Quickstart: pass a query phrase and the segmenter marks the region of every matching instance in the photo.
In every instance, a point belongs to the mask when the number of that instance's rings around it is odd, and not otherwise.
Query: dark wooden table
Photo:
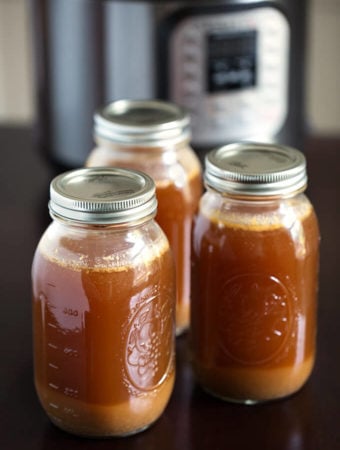
[[[31,303],[30,270],[33,253],[40,236],[49,222],[47,207],[49,181],[55,174],[34,146],[30,129],[0,129],[0,208],[1,212],[0,229],[1,242],[0,267],[0,450],[102,449],[175,450],[217,449],[306,450],[340,450],[340,278],[338,249],[340,232],[339,201],[336,196],[340,183],[340,138],[307,138],[305,149],[307,157],[310,182],[308,193],[318,213],[322,237],[319,307],[318,352],[316,366],[308,383],[299,393],[285,400],[256,406],[242,406],[225,403],[207,395],[196,386],[186,356],[186,336],[177,339],[177,380],[171,400],[164,414],[154,426],[144,432],[129,438],[102,440],[89,440],[77,438],[60,431],[50,423],[39,404],[33,388],[31,334]]]

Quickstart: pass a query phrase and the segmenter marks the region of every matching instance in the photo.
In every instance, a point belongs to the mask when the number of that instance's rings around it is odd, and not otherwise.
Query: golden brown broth
[[[318,271],[318,227],[314,212],[309,208],[308,213],[289,230],[281,224],[275,223],[271,225],[252,223],[237,225],[210,219],[201,214],[195,226],[192,283],[192,326],[191,341],[196,372],[207,389],[217,389],[217,394],[225,397],[242,396],[242,389],[233,389],[238,377],[246,399],[254,379],[261,384],[261,374],[268,373],[263,378],[262,386],[250,391],[252,396],[266,398],[266,389],[273,398],[286,395],[301,386],[310,373],[315,351],[317,277]],[[279,388],[280,382],[279,369],[285,370],[287,381],[286,389]]]
[[[192,217],[196,211],[201,192],[201,179],[198,172],[188,180],[189,182],[185,189],[176,187],[175,183],[163,184],[157,184],[158,211],[156,219],[168,238],[174,255],[176,267],[177,304],[176,307],[176,324],[178,331],[188,326],[190,318],[190,263],[191,241]]]
[[[148,427],[162,414],[172,392],[174,383],[175,375],[173,370],[158,388],[154,391],[146,395],[137,397],[130,397],[129,401],[113,405],[104,405],[90,404],[53,392],[36,381],[36,385],[40,400],[46,411],[53,423],[66,431],[87,437],[122,436],[133,434]]]
[[[231,366],[224,368],[196,366],[196,373],[202,385],[207,387],[209,392],[221,398],[239,401],[264,401],[284,397],[295,392],[301,388],[309,376],[312,370],[314,362],[314,357],[310,357],[305,359],[302,363],[295,366],[280,367],[268,369],[269,368],[245,367],[233,367]]]
[[[167,166],[161,166],[160,159],[161,149],[139,148],[131,148],[127,149],[134,154],[134,158],[120,159],[113,157],[111,151],[103,147],[97,147],[86,162],[88,166],[102,165],[115,166],[122,166],[146,172],[154,179],[156,186],[156,193],[158,201],[158,207],[156,219],[168,238],[174,256],[176,268],[176,286],[177,294],[176,319],[177,333],[188,327],[190,316],[190,259],[191,239],[192,219],[197,210],[198,205],[202,192],[202,184],[200,167],[189,153],[183,160],[183,166],[176,166],[177,176],[172,178],[167,172]]]
[[[144,426],[146,421],[153,422],[163,410],[170,396],[174,376],[173,353],[173,324],[174,302],[172,262],[168,249],[145,264],[143,278],[132,265],[116,268],[72,266],[49,259],[37,250],[33,267],[33,294],[35,369],[36,386],[43,405],[55,422],[61,422],[61,427],[90,435],[105,432],[97,423],[101,416],[101,421],[108,422],[107,434],[126,434]],[[120,410],[120,420],[116,420],[115,410]]]

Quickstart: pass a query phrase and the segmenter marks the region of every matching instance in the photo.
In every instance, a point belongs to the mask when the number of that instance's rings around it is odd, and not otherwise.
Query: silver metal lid
[[[300,190],[304,190],[307,184],[306,163],[304,155],[299,151],[290,147],[276,145],[255,143],[238,143],[224,146],[208,153],[205,160],[206,167],[204,176],[206,185],[220,192],[233,195],[266,196],[288,195]]]
[[[155,184],[149,176],[139,171],[119,168],[95,167],[97,168],[87,168],[70,171],[62,174],[53,179],[50,185],[50,198],[49,207],[51,215],[73,221],[91,224],[114,224],[135,221],[156,214],[157,202],[155,194]]]
[[[120,100],[109,104],[96,112],[94,116],[94,132],[96,136],[110,140],[121,144],[132,145],[160,146],[165,142],[170,143],[175,143],[190,139],[190,121],[188,113],[183,109],[169,102],[157,100]]]

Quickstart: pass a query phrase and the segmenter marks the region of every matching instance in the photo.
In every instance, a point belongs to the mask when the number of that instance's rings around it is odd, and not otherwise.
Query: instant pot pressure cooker
[[[303,132],[304,44],[306,0],[278,0],[274,1],[238,0],[137,1],[123,0],[31,0],[34,30],[37,83],[38,115],[37,128],[40,146],[55,163],[64,167],[81,166],[93,145],[93,113],[99,106],[118,99],[167,99],[187,108],[190,113],[192,128],[192,143],[197,152],[203,152],[215,146],[238,140],[266,141],[301,147]]]

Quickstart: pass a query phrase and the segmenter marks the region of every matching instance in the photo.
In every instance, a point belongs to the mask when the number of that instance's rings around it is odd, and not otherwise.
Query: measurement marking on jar
[[[56,329],[57,327],[55,324],[51,323],[47,323],[48,326],[52,328]]]
[[[49,309],[56,309],[57,307],[48,301],[47,302],[46,304]]]
[[[78,398],[79,394],[79,390],[75,388],[65,387],[63,391],[64,395],[74,398]]]
[[[65,407],[64,407],[63,411],[65,412],[63,413],[70,415],[75,418],[79,417],[79,413],[78,415],[73,408]]]
[[[63,314],[70,316],[77,317],[78,317],[79,313],[78,310],[70,308],[64,308],[63,310]]]
[[[53,368],[54,369],[58,370],[60,368],[58,366],[52,363],[48,363],[49,367]]]
[[[59,409],[59,406],[51,402],[49,404],[52,408],[57,409]]]
[[[77,358],[79,355],[78,350],[72,348],[66,347],[65,347],[63,351],[65,352],[63,353],[69,356]]]
[[[59,386],[56,385],[52,383],[48,383],[49,386],[55,390],[59,390]]]
[[[54,288],[57,286],[53,284],[49,282],[49,283],[46,284],[49,286]]]
[[[53,349],[58,349],[58,346],[54,345],[56,344],[48,343],[48,346]]]

